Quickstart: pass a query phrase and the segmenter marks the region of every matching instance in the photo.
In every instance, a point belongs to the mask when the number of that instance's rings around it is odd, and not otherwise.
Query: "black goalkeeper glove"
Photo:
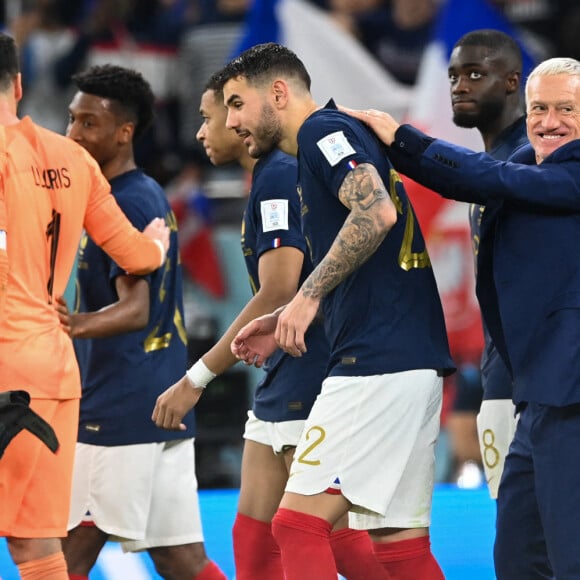
[[[20,391],[12,391],[0,392],[0,459],[6,448],[10,442],[22,429],[26,429],[41,440],[54,454],[58,450],[59,443],[53,428],[41,417],[29,407],[30,400],[30,396],[28,392],[19,390]]]

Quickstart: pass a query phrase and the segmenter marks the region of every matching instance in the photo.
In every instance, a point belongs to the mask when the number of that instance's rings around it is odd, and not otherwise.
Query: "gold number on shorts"
[[[306,434],[306,440],[309,440],[311,435],[312,434],[317,437],[305,450],[298,458],[298,462],[309,465],[313,465],[315,466],[320,465],[320,460],[309,460],[305,459],[315,448],[323,442],[326,436],[325,430],[319,426],[314,426],[309,429]]]
[[[495,442],[495,435],[492,429],[485,429],[482,435],[482,438],[484,450],[483,455],[483,459],[485,463],[488,468],[493,468],[497,466],[500,460],[500,453],[496,447],[494,446]]]

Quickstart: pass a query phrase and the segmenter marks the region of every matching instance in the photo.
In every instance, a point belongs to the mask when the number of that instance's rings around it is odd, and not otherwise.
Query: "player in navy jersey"
[[[120,541],[124,551],[148,550],[161,577],[203,580],[223,580],[226,576],[206,556],[200,519],[194,458],[195,417],[188,417],[188,428],[180,433],[158,430],[150,421],[150,411],[159,393],[181,375],[186,365],[186,334],[183,321],[182,276],[179,256],[176,221],[161,186],[136,167],[132,142],[143,134],[152,119],[154,98],[150,86],[138,72],[115,66],[93,67],[72,78],[78,90],[69,107],[67,135],[85,148],[99,164],[121,209],[138,229],[142,229],[152,215],[163,215],[171,230],[171,247],[164,265],[157,272],[145,277],[129,276],[85,235],[80,244],[77,288],[79,304],[71,314],[62,300],[59,307],[60,318],[74,339],[81,373],[82,391],[78,441],[76,451],[68,537],[63,544],[71,579],[86,579],[107,539]]]
[[[224,372],[237,362],[230,349],[230,344],[238,330],[255,317],[269,312],[289,301],[313,269],[301,227],[300,202],[296,190],[296,159],[275,149],[256,160],[251,157],[239,136],[226,128],[221,76],[218,71],[209,81],[201,99],[200,110],[203,121],[197,135],[212,163],[217,166],[235,161],[252,174],[251,189],[243,218],[241,242],[253,296],[217,343],[173,386],[159,397],[153,416],[158,426],[170,429],[187,428],[185,413],[195,405],[210,379]],[[284,580],[280,552],[271,532],[271,521],[281,499],[288,476],[288,470],[306,418],[320,389],[328,365],[329,349],[322,324],[318,322],[309,328],[308,338],[311,348],[305,357],[297,359],[277,349],[263,365],[266,372],[257,388],[245,428],[239,505],[233,529],[233,541],[237,580]],[[348,528],[344,518],[341,527],[332,534],[332,545],[338,570],[350,580],[385,577],[372,551],[372,546],[367,535]]]
[[[453,49],[448,67],[454,123],[461,127],[478,129],[483,139],[486,152],[496,159],[505,160],[520,146],[528,142],[526,131],[523,97],[521,87],[522,63],[521,51],[515,40],[501,31],[493,30],[476,30],[468,33],[458,40]],[[504,461],[516,427],[515,408],[512,402],[512,380],[484,324],[485,347],[481,362],[483,402],[475,398],[476,408],[462,409],[469,422],[458,436],[469,437],[475,432],[475,415],[479,409],[477,419],[477,429],[480,451],[490,495],[496,499]],[[485,206],[476,204],[470,204],[469,215],[474,251],[477,258],[482,218]]]
[[[494,561],[497,580],[553,578],[580,578],[580,539],[573,514],[580,510],[580,480],[578,436],[580,425],[580,373],[577,334],[580,311],[580,271],[570,252],[580,241],[580,61],[563,57],[549,59],[536,66],[527,78],[525,90],[527,135],[530,143],[517,149],[506,162],[495,159],[486,153],[475,152],[428,136],[409,125],[401,125],[388,114],[374,110],[350,112],[369,125],[386,145],[390,160],[404,173],[448,198],[486,205],[481,225],[476,291],[481,310],[496,348],[510,372],[513,383],[513,400],[519,417],[506,459],[498,493]]]
[[[334,522],[350,510],[350,526],[369,531],[377,555],[385,570],[395,578],[432,580],[444,577],[430,550],[429,529],[434,473],[434,447],[439,431],[443,375],[453,371],[439,296],[425,244],[402,183],[385,156],[379,141],[359,122],[338,111],[332,102],[322,109],[311,99],[309,75],[296,55],[281,45],[271,43],[252,47],[224,67],[224,97],[228,110],[227,125],[242,135],[251,155],[261,156],[276,148],[298,157],[298,186],[302,204],[303,226],[315,268],[290,303],[275,313],[252,322],[234,339],[233,350],[243,361],[260,363],[271,350],[273,329],[278,346],[297,357],[305,356],[309,350],[307,332],[320,308],[331,349],[328,373],[299,442],[282,502],[273,520],[273,533],[281,549],[286,580],[335,577],[328,538]]]

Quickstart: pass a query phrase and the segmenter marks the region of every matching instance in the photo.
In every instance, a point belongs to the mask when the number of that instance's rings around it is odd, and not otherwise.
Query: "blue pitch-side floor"
[[[460,490],[453,485],[439,484],[435,490],[431,534],[433,550],[443,569],[447,580],[494,580],[492,549],[494,533],[495,504],[489,497],[486,487],[475,490]],[[230,531],[235,515],[238,490],[201,490],[200,499],[207,552],[218,564],[230,579],[234,580],[234,571]],[[102,553],[98,563],[90,576],[90,580],[156,580],[160,578],[154,571],[147,555],[124,555],[116,545],[108,544]],[[0,538],[0,580],[18,580],[19,576],[9,558],[4,540]]]

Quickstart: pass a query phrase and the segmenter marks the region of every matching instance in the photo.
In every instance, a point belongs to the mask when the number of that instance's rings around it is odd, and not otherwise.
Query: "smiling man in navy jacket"
[[[566,579],[580,578],[580,538],[572,514],[580,513],[580,312],[580,263],[575,253],[580,243],[580,62],[569,58],[554,58],[539,64],[528,78],[526,89],[527,129],[530,144],[518,149],[508,162],[497,161],[485,153],[476,153],[427,136],[408,125],[401,126],[387,114],[373,110],[349,113],[366,122],[389,147],[389,157],[396,169],[449,198],[486,205],[482,225],[478,259],[477,295],[491,335],[514,380],[514,400],[519,416],[516,434],[507,457],[498,500],[497,532],[494,555],[498,580]]]

